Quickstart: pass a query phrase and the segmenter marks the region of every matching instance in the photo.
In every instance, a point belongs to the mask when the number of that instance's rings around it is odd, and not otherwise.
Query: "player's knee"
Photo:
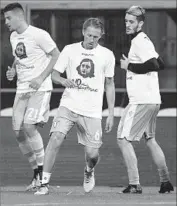
[[[157,143],[155,139],[156,138],[150,138],[146,139],[146,145],[149,147],[156,145]]]
[[[87,157],[87,162],[89,162],[90,167],[93,168],[94,168],[99,161],[100,160],[99,156],[94,156],[96,157],[88,158]]]
[[[52,144],[56,146],[56,147],[60,146],[65,138],[65,135],[63,133],[59,132],[53,132],[51,135],[50,142],[51,140]]]
[[[86,156],[91,159],[98,158],[99,156],[99,149],[97,148],[86,147],[85,152],[86,152]]]

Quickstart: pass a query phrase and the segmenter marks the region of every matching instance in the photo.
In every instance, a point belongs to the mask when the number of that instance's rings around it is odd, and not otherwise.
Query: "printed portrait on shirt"
[[[27,58],[26,49],[26,48],[23,42],[19,42],[16,47],[15,52],[16,56],[20,58],[21,59]]]
[[[76,68],[78,72],[78,74],[82,76],[84,78],[89,78],[87,77],[92,78],[95,76],[94,73],[94,64],[92,60],[87,58],[83,59],[80,63],[80,65]]]

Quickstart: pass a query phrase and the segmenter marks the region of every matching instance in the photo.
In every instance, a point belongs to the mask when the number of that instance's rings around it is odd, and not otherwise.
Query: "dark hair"
[[[126,10],[126,14],[127,13],[131,15],[136,16],[138,21],[143,21],[144,23],[145,19],[145,9],[143,7],[139,6],[131,6],[130,8]]]
[[[19,9],[23,11],[24,13],[24,10],[21,4],[20,4],[16,2],[17,3],[13,3],[9,4],[6,6],[5,7],[3,10],[3,13],[14,10],[15,9]]]
[[[83,30],[85,30],[87,27],[92,26],[95,28],[100,28],[103,35],[105,33],[104,30],[104,25],[102,21],[98,18],[95,18],[91,17],[93,18],[89,18],[84,22],[83,26]]]

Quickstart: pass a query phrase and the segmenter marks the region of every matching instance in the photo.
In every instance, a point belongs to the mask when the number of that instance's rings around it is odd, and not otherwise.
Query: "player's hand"
[[[8,66],[8,70],[6,72],[6,76],[9,81],[12,81],[14,78],[16,74],[16,72],[15,68]]]
[[[120,68],[123,69],[127,70],[128,68],[129,61],[127,57],[123,54],[121,59],[120,60]]]
[[[37,77],[33,79],[32,79],[29,85],[29,87],[34,88],[32,89],[38,90],[43,82],[44,81],[41,77]]]
[[[67,88],[72,88],[76,87],[76,85],[73,80],[69,79],[64,79],[61,84],[63,84],[61,85]]]
[[[105,132],[108,133],[112,130],[114,123],[114,116],[112,115],[108,115],[108,116],[106,120]]]

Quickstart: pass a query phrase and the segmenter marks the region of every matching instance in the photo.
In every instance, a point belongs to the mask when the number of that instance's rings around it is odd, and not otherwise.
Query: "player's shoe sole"
[[[33,194],[37,196],[44,195],[48,195],[49,193],[49,186],[47,185],[42,185],[42,186],[38,188],[38,190]]]

